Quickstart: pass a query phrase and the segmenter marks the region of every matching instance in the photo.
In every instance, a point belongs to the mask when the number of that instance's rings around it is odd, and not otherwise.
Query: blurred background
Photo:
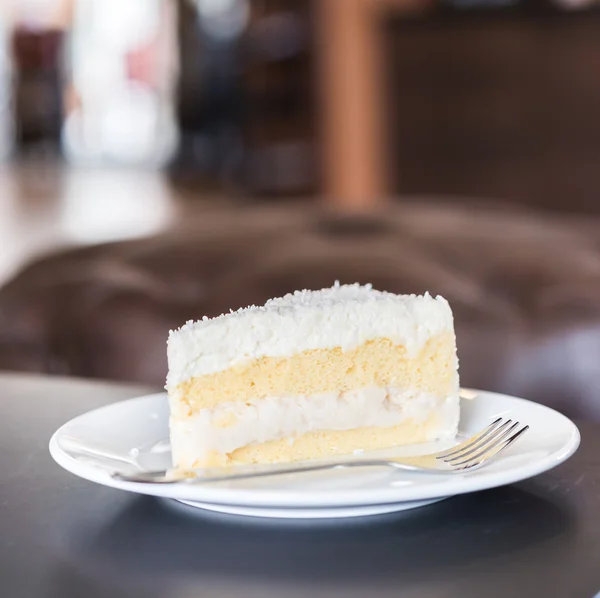
[[[87,0],[0,0],[0,369],[138,381],[161,386],[166,372],[165,341],[169,329],[206,314],[210,316],[301,288],[321,288],[335,281],[369,283],[391,292],[444,294],[454,308],[464,384],[515,393],[551,404],[567,413],[600,419],[600,3],[595,0]]]

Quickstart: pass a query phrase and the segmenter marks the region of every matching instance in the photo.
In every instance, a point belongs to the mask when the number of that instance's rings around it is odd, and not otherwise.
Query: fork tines
[[[528,430],[529,425],[521,426],[520,422],[500,417],[493,422],[486,428],[462,444],[438,455],[436,458],[445,462],[453,469],[470,469],[481,466],[510,445]]]

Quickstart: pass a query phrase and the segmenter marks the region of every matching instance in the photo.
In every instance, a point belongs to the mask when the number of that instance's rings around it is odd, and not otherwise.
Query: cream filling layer
[[[228,454],[244,446],[285,438],[293,439],[311,431],[332,430],[348,430],[366,427],[392,427],[409,420],[422,423],[434,411],[439,413],[440,426],[431,440],[453,436],[456,432],[459,416],[459,395],[440,398],[428,394],[391,387],[369,387],[345,392],[331,392],[308,396],[288,396],[270,397],[250,402],[235,402],[222,404],[210,409],[205,409],[187,417],[171,417],[171,444],[175,463],[193,456],[196,460],[212,452]]]

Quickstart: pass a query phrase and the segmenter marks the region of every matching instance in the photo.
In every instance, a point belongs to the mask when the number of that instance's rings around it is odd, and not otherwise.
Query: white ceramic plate
[[[555,467],[574,453],[580,442],[579,431],[569,419],[550,408],[522,399],[484,391],[473,391],[474,400],[461,400],[460,437],[469,437],[501,415],[530,425],[530,430],[489,466],[474,472],[451,476],[429,475],[370,468],[307,473],[251,480],[224,481],[207,485],[154,485],[117,481],[109,473],[116,471],[126,473],[147,469],[164,469],[172,465],[168,439],[168,407],[166,393],[149,395],[113,404],[79,416],[61,427],[50,440],[50,454],[65,469],[87,480],[127,491],[170,498],[204,509],[235,514],[274,517],[341,517],[387,513],[417,507],[452,496],[500,486],[525,479]],[[425,444],[377,452],[378,456],[427,453],[452,445],[447,442]]]

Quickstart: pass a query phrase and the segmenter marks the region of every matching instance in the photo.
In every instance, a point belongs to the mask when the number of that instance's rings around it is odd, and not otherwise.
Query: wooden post
[[[378,30],[378,12],[369,0],[316,0],[315,5],[318,28],[316,54],[319,65],[319,107],[321,123],[321,162],[322,188],[326,201],[340,208],[355,210],[370,209],[385,202],[389,190],[386,179],[385,150],[386,146],[383,131],[385,121],[383,91],[383,58],[380,54],[381,39]]]

